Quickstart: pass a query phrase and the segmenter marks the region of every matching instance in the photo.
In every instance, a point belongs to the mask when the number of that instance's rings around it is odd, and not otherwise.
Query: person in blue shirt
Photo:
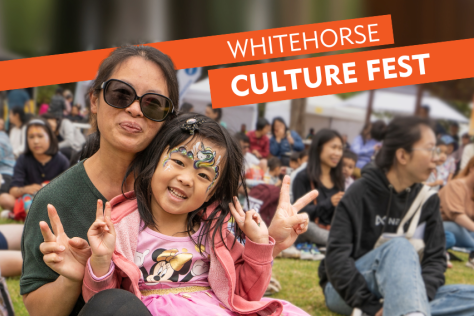
[[[386,127],[386,122],[379,120],[373,123],[369,122],[365,124],[360,134],[354,140],[351,146],[351,150],[357,154],[358,160],[356,164],[356,168],[362,169],[366,164],[370,162],[376,151],[376,150],[381,144],[379,140],[382,132]]]
[[[270,153],[274,156],[282,160],[283,166],[289,166],[289,157],[293,151],[300,152],[304,150],[304,145],[300,136],[294,131],[289,130],[282,117],[275,117],[272,123],[272,136],[270,140]]]

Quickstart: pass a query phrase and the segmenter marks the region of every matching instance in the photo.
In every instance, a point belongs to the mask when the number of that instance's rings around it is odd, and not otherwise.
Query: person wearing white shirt
[[[26,127],[25,123],[26,119],[24,110],[20,107],[16,107],[11,109],[9,113],[9,120],[11,124],[11,127],[9,135],[11,146],[12,144],[13,153],[16,159],[25,151],[25,147]]]

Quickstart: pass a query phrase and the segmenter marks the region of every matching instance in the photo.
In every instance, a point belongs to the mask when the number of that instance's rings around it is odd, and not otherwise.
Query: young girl
[[[267,228],[259,216],[252,210],[244,213],[236,198],[239,184],[244,182],[242,167],[243,159],[239,146],[217,122],[196,114],[184,114],[166,124],[152,143],[136,160],[130,171],[136,174],[135,191],[115,198],[107,203],[103,214],[101,200],[97,206],[97,218],[88,233],[92,254],[86,266],[83,284],[83,297],[88,302],[94,294],[107,289],[122,288],[131,292],[143,301],[152,315],[234,315],[254,313],[258,315],[281,315],[283,309],[287,315],[308,315],[303,311],[287,302],[262,298],[271,277],[272,256],[274,240],[269,236]],[[226,228],[231,212],[236,222],[235,234],[246,239],[244,248]]]
[[[31,204],[32,199],[41,188],[70,167],[68,159],[58,151],[58,144],[55,136],[46,121],[37,118],[29,121],[26,127],[26,141],[27,145],[24,153],[19,156],[16,162],[9,192],[0,194],[0,206],[5,210],[11,210],[12,212],[9,216],[17,220],[24,220]]]

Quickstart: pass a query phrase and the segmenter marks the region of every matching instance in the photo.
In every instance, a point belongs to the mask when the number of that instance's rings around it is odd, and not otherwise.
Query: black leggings
[[[100,292],[93,296],[86,305],[85,304],[78,316],[86,316],[91,315],[104,316],[131,315],[129,316],[142,315],[151,315],[149,311],[142,301],[133,294],[125,290],[119,289],[108,289]]]

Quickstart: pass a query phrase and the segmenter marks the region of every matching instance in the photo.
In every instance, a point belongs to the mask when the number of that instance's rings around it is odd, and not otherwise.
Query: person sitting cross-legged
[[[436,147],[436,138],[429,121],[419,117],[400,117],[392,120],[384,132],[383,144],[375,159],[375,165],[364,168],[362,178],[352,184],[342,198],[336,209],[331,225],[326,256],[319,268],[320,284],[323,290],[328,308],[335,313],[350,315],[357,309],[368,315],[385,316],[474,315],[474,285],[445,285],[444,273],[446,269],[445,236],[440,211],[440,201],[438,195],[431,193],[429,187],[423,185],[436,165],[439,153]]]

